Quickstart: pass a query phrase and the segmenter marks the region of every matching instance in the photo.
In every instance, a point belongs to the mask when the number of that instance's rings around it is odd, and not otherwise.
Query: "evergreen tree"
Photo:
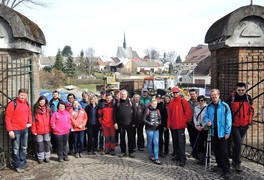
[[[63,55],[61,56],[68,57],[73,56],[73,54],[72,50],[70,46],[66,45],[63,49],[61,53]]]
[[[177,56],[176,63],[181,63],[182,61],[180,56]]]
[[[70,77],[74,77],[76,72],[76,65],[73,61],[73,57],[69,56],[66,61],[65,64],[63,71],[66,75],[66,76]]]
[[[56,59],[54,64],[54,68],[61,71],[63,70],[63,58],[62,58],[60,49],[59,48],[56,56]]]
[[[171,62],[169,65],[169,74],[172,74],[174,70],[173,65]]]

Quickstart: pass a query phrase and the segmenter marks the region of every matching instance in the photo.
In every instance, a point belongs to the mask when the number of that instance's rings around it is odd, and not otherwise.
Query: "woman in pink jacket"
[[[66,105],[65,104],[65,103],[61,101],[61,102],[58,103],[58,110],[52,115],[50,123],[53,133],[55,136],[56,141],[57,145],[58,161],[61,162],[64,160],[65,161],[69,161],[69,159],[67,155],[67,145],[68,137],[71,127],[71,120],[69,112],[65,110]]]
[[[40,164],[44,162],[44,160],[47,164],[50,160],[49,161],[50,155],[50,134],[51,130],[50,125],[50,110],[47,98],[44,96],[40,96],[38,100],[35,104],[33,110],[33,119],[31,133],[36,136],[35,137],[37,145],[37,153],[38,163]]]
[[[84,109],[82,108],[77,100],[74,100],[72,109],[70,109],[69,114],[70,112],[72,126],[73,140],[73,146],[76,159],[77,158],[81,158],[83,157],[82,153],[83,151],[84,137],[85,127],[87,120],[87,115]]]

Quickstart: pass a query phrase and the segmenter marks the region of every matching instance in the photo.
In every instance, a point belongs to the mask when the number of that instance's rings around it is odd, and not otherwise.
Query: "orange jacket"
[[[167,127],[171,129],[183,129],[187,127],[186,123],[191,120],[192,116],[192,111],[188,102],[184,99],[180,97],[179,97],[172,99],[168,107],[168,114]]]
[[[82,108],[81,107],[78,111],[71,109],[69,111],[71,117],[71,121],[72,125],[74,131],[80,131],[85,130],[85,126],[88,119],[87,115],[84,109]],[[81,128],[79,127],[80,125],[81,127]]]

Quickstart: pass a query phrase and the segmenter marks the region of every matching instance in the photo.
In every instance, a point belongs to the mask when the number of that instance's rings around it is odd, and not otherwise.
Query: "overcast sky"
[[[207,31],[213,23],[222,17],[240,7],[245,6],[250,4],[250,0],[76,0],[72,1],[68,0],[49,0],[50,4],[48,8],[40,7],[34,7],[32,10],[24,6],[19,7],[15,9],[39,25],[44,33],[47,43],[43,48],[45,56],[55,56],[59,48],[61,49],[66,45],[71,46],[75,57],[78,56],[81,50],[85,50],[90,47],[94,48],[96,56],[115,56],[117,51],[117,47],[122,45],[125,31],[127,45],[137,51],[140,56],[144,56],[144,50],[148,48],[154,48],[163,54],[163,52],[174,51],[184,59],[191,47],[200,44],[204,44],[204,39]],[[264,0],[253,0],[253,4],[264,6]]]

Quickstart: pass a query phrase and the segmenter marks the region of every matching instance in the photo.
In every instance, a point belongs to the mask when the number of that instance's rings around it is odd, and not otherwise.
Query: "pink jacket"
[[[68,134],[70,132],[71,126],[71,118],[69,112],[65,110],[63,111],[57,110],[52,116],[50,122],[51,127],[54,134],[57,135],[61,135]]]
[[[73,128],[74,131],[81,131],[85,130],[85,126],[87,121],[87,115],[83,108],[81,108],[77,111],[76,111],[72,109],[69,112],[71,117],[71,121]],[[82,128],[79,128],[80,125],[82,125]]]

